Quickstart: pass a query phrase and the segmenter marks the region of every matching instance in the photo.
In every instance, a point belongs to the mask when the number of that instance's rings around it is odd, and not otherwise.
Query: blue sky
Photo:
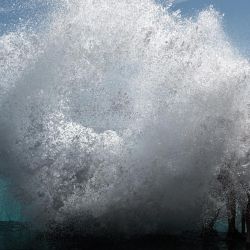
[[[220,12],[225,14],[224,19],[224,24],[225,30],[234,45],[238,47],[241,52],[249,57],[250,57],[250,0],[175,0],[176,4],[172,8],[175,10],[179,8],[184,16],[192,16],[201,10],[211,5]],[[8,28],[8,30],[14,27],[14,25],[20,22],[25,22],[31,19],[33,20],[39,20],[48,10],[47,1],[21,0],[0,0],[0,34],[3,34]],[[164,5],[165,0],[154,0],[159,3]]]

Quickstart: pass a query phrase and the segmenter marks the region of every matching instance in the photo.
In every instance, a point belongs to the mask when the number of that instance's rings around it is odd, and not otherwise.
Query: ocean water
[[[10,30],[5,30],[0,37],[0,136],[1,177],[9,179],[11,184],[9,191],[21,205],[23,216],[40,228],[46,228],[51,222],[74,225],[72,230],[81,229],[82,234],[102,235],[108,232],[117,232],[126,235],[177,232],[201,228],[202,208],[210,182],[238,126],[237,119],[246,113],[250,69],[248,61],[240,55],[230,42],[223,30],[222,17],[217,11],[210,7],[192,18],[184,18],[179,11],[175,12],[168,8],[164,8],[150,0],[74,0],[49,1],[40,25],[33,19],[20,22]],[[39,5],[41,1],[32,1],[34,6]]]
[[[0,236],[0,249],[3,250],[72,250],[92,249],[90,250],[99,249],[109,249],[116,250],[116,249],[149,250],[153,249],[160,250],[166,249],[175,250],[191,250],[195,249],[202,250],[247,250],[247,247],[243,241],[234,242],[226,241],[223,237],[214,239],[212,241],[206,242],[202,241],[199,237],[195,238],[169,237],[158,239],[160,238],[147,238],[134,240],[100,239],[84,239],[80,240],[72,239],[48,239],[44,236],[39,236],[29,231],[24,230],[20,231],[18,230],[2,231],[1,229]]]

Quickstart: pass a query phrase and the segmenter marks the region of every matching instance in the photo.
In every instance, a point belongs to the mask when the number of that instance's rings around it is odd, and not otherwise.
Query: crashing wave
[[[183,18],[181,13],[162,8],[151,0],[91,0],[69,1],[58,1],[58,9],[50,13],[47,26],[37,30],[26,26],[20,27],[14,32],[6,33],[0,37],[0,74],[1,78],[0,113],[1,158],[3,165],[2,174],[11,178],[19,191],[19,198],[23,203],[24,213],[29,217],[46,223],[52,220],[62,222],[76,215],[83,218],[91,216],[91,222],[98,221],[98,227],[113,228],[118,231],[147,233],[157,231],[176,230],[196,227],[199,220],[203,197],[214,168],[220,161],[227,141],[234,126],[234,120],[238,100],[249,79],[249,64],[230,44],[223,30],[221,16],[212,7],[202,11],[194,18]]]

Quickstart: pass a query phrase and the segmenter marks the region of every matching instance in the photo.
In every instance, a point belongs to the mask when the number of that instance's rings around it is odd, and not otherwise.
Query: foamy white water
[[[26,214],[44,222],[51,220],[62,221],[73,216],[89,217],[107,227],[123,232],[152,232],[196,227],[207,187],[215,166],[221,161],[234,127],[235,113],[243,107],[238,104],[249,82],[249,64],[230,44],[223,30],[221,15],[211,8],[203,11],[194,19],[184,19],[180,13],[164,9],[149,0],[88,0],[68,1],[58,1],[58,9],[52,12],[43,28],[38,31],[25,25],[0,37],[0,75],[1,153],[5,166],[2,172],[13,180],[24,204]]]

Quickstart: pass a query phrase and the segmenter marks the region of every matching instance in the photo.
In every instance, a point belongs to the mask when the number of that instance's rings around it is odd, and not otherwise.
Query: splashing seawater
[[[38,30],[25,26],[17,28],[15,32],[7,32],[0,37],[0,89],[0,113],[1,159],[3,163],[2,174],[12,179],[27,216],[45,224],[49,221],[61,222],[73,217],[79,217],[84,225],[88,225],[87,231],[112,230],[124,233],[146,233],[193,228],[198,225],[204,194],[215,165],[220,161],[227,139],[231,132],[237,103],[249,78],[249,63],[232,48],[223,31],[220,15],[212,8],[202,11],[196,18],[184,19],[179,12],[163,9],[150,0],[90,0],[68,1],[58,1],[58,9],[51,13],[45,26]]]

